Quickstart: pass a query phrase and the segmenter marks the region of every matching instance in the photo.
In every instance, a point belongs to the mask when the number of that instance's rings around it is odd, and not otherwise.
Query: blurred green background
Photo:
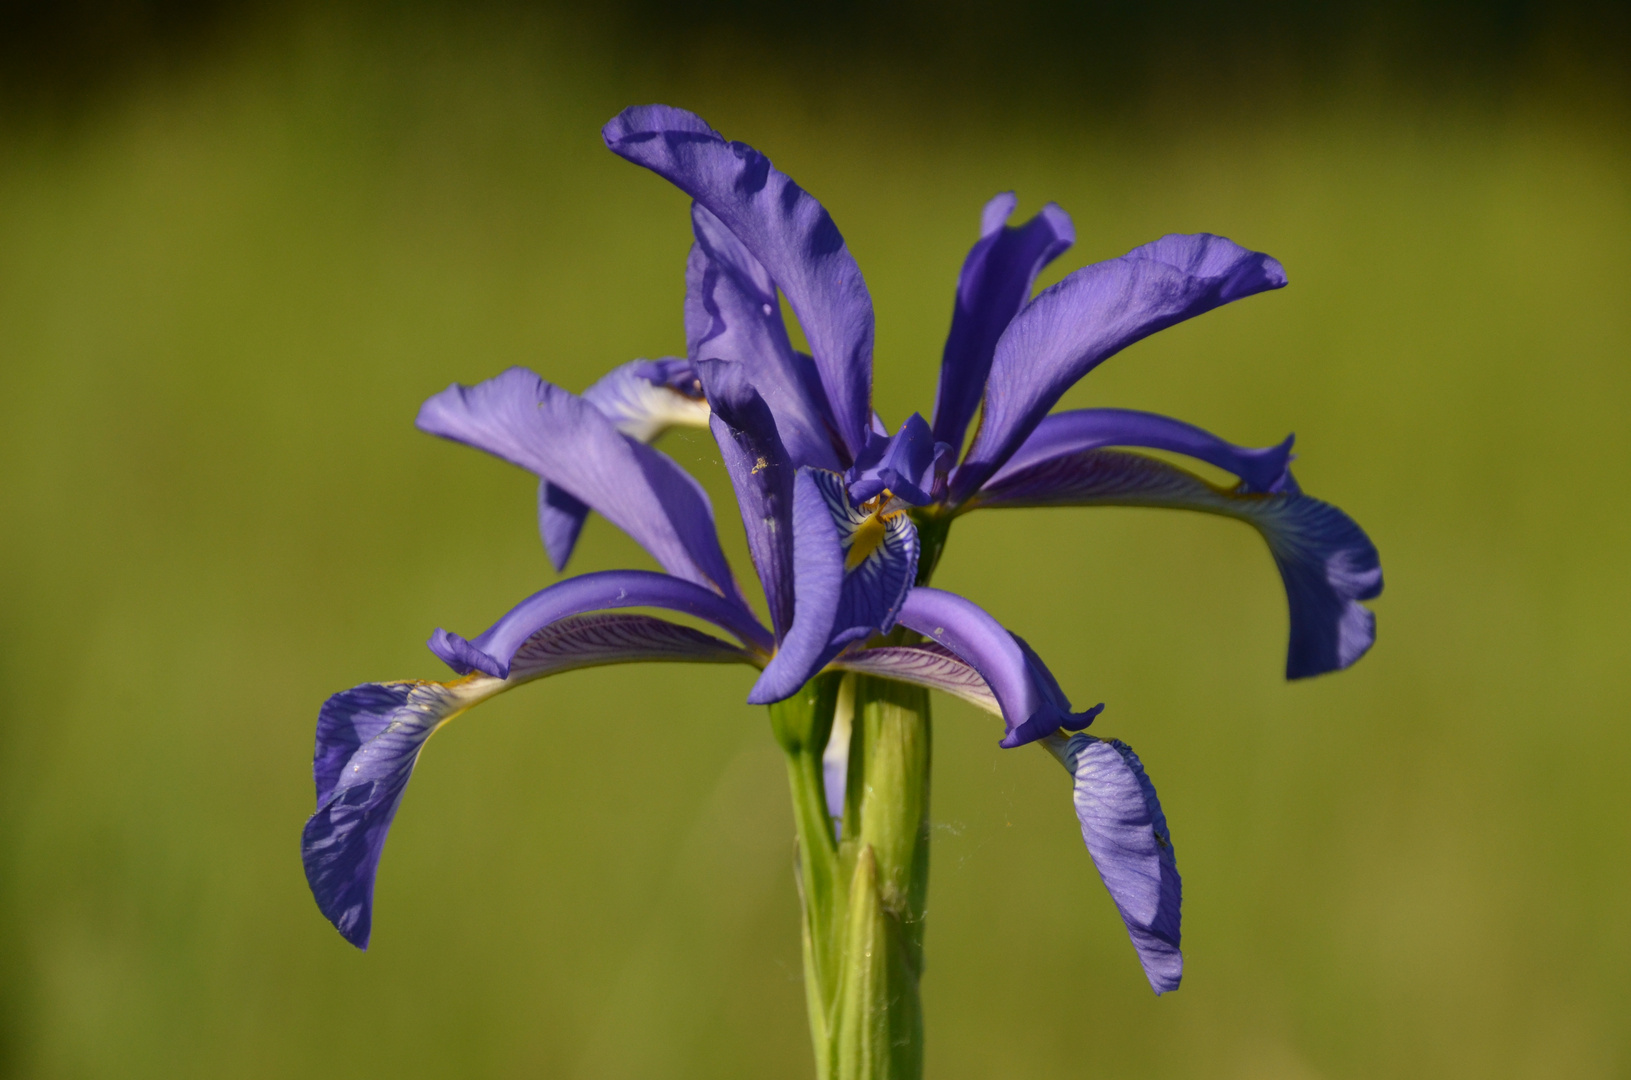
[[[369,679],[440,675],[422,640],[436,624],[473,632],[553,578],[536,535],[529,477],[411,427],[423,397],[522,363],[575,390],[616,362],[681,350],[685,198],[602,148],[598,126],[627,103],[668,100],[764,150],[829,207],[865,271],[878,309],[877,407],[891,424],[930,404],[955,276],[986,197],[1013,187],[1026,215],[1050,198],[1074,213],[1080,240],[1046,279],[1172,231],[1217,231],[1283,260],[1292,285],[1167,331],[1110,361],[1066,400],[1167,411],[1254,446],[1297,432],[1302,484],[1363,522],[1384,556],[1379,645],[1345,675],[1284,683],[1285,602],[1263,545],[1237,522],[1156,511],[1010,511],[961,520],[936,583],[968,593],[1033,642],[1079,703],[1109,703],[1094,731],[1131,741],[1160,787],[1184,870],[1186,982],[1154,999],[1078,837],[1064,775],[1041,752],[1000,752],[997,725],[959,702],[938,698],[927,1013],[930,1077],[1631,1077],[1631,747],[1626,701],[1631,689],[1631,147],[1623,25],[1607,7],[1206,5],[832,5],[767,9],[722,2],[602,8],[409,5],[231,9],[204,4],[6,7],[0,63],[0,1073],[22,1077],[795,1077],[809,1075],[785,777],[744,668],[629,667],[568,675],[503,698],[454,724],[428,747],[382,863],[372,952],[350,950],[314,909],[298,863],[316,707],[329,692]],[[740,573],[749,574],[731,498],[705,437],[664,442],[707,482]],[[594,519],[573,569],[649,565],[629,539]]]

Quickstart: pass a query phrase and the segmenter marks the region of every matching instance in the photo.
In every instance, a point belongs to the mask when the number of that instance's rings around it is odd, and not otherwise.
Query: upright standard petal
[[[302,832],[302,854],[309,885],[321,911],[351,944],[366,950],[369,941],[376,871],[388,830],[425,741],[442,725],[470,707],[524,682],[571,669],[640,660],[681,660],[697,662],[747,662],[745,651],[693,630],[640,614],[577,617],[542,629],[519,649],[507,680],[479,674],[445,683],[414,681],[367,684],[332,696],[320,710],[313,767],[318,806]]]
[[[1279,262],[1211,234],[1174,235],[1133,250],[1124,256],[1078,270],[1045,291],[1015,317],[998,341],[986,388],[983,417],[975,440],[953,481],[953,499],[960,502],[979,488],[1018,448],[1067,389],[1100,362],[1143,337],[1237,299],[1282,286],[1287,282]]]
[[[794,602],[792,505],[794,468],[777,432],[775,417],[748,378],[742,365],[721,360],[704,360],[697,365],[713,412],[712,428],[737,496],[749,549],[766,595],[775,634],[780,639],[791,626]]]
[[[1263,534],[1282,577],[1291,611],[1286,677],[1300,678],[1348,667],[1367,651],[1375,639],[1375,616],[1359,602],[1379,596],[1383,584],[1378,552],[1360,527],[1336,507],[1292,490],[1276,494],[1249,494],[1219,488],[1180,468],[1146,456],[1110,450],[1093,450],[1046,460],[1036,465],[1005,473],[978,494],[978,506],[1118,505],[1179,508],[1219,514],[1247,522]]]
[[[677,577],[645,571],[603,571],[573,577],[546,588],[521,602],[490,628],[471,640],[438,627],[427,644],[444,662],[461,674],[478,671],[497,678],[510,677],[519,649],[537,633],[561,619],[589,612],[638,607],[647,607],[678,611],[707,621],[732,634],[749,647],[768,653],[773,640],[745,605]]]
[[[707,208],[693,204],[692,216],[696,238],[688,263],[685,307],[688,353],[695,362],[716,358],[742,364],[750,381],[766,401],[776,419],[777,432],[795,465],[840,470],[850,454],[842,448],[813,359],[792,349],[783,320],[774,281],[742,243]]]
[[[1102,703],[1081,713],[1075,713],[1056,681],[1030,648],[982,609],[961,596],[933,588],[919,587],[912,589],[900,611],[899,623],[931,639],[975,669],[999,702],[1008,731],[999,745],[1010,748],[1050,736],[1061,729],[1076,730],[1087,727],[1103,708]]]
[[[711,506],[701,486],[674,461],[658,451],[623,435],[594,405],[549,383],[524,368],[513,368],[472,388],[456,384],[425,402],[416,421],[421,430],[476,447],[529,470],[596,511],[631,535],[670,573],[717,590],[722,596],[741,598],[715,533]]]
[[[1167,823],[1154,789],[1137,755],[1120,740],[1103,741],[1083,733],[1071,737],[1053,736],[1042,742],[1073,777],[1075,806],[1084,842],[1125,924],[1151,986],[1157,995],[1178,988],[1182,974],[1180,943],[1181,882]]]
[[[603,127],[603,139],[614,153],[652,170],[680,188],[721,221],[765,269],[789,301],[804,330],[840,435],[852,458],[862,448],[870,410],[874,311],[860,271],[827,211],[760,153],[745,144],[727,141],[694,114],[664,105],[630,107]]]
[[[1100,408],[1069,411],[1048,415],[987,484],[1000,485],[1005,478],[1055,458],[1107,447],[1142,447],[1184,454],[1233,474],[1242,480],[1241,493],[1265,493],[1296,492],[1296,486],[1289,471],[1294,438],[1290,436],[1276,446],[1255,449],[1233,445],[1198,427],[1158,414],[1122,409]]]
[[[849,500],[844,479],[840,474],[805,468],[798,471],[794,485],[793,516],[794,622],[747,699],[751,704],[768,704],[791,695],[847,645],[891,630],[915,580],[919,550],[917,534],[903,506],[869,504],[857,507]]]
[[[960,273],[951,325],[943,356],[933,418],[933,438],[960,450],[968,425],[979,406],[998,339],[1025,303],[1039,271],[1074,243],[1074,227],[1068,214],[1051,202],[1021,227],[1006,225],[1018,201],[1009,191],[993,198],[983,207],[981,237],[967,257]]]

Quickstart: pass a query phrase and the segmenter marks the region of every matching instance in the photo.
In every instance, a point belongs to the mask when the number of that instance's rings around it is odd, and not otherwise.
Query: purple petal
[[[456,384],[425,402],[416,422],[422,430],[476,447],[532,471],[624,529],[672,574],[714,588],[727,597],[740,598],[715,532],[711,506],[701,486],[674,461],[658,451],[624,436],[593,404],[548,383],[527,369],[513,368],[472,388]]]
[[[695,372],[688,360],[665,358],[657,361],[635,360],[615,368],[586,390],[582,397],[598,408],[623,434],[649,444],[672,426],[707,427],[709,415]],[[544,544],[557,573],[565,570],[590,508],[564,491],[541,479],[539,490],[539,525]]]
[[[1383,581],[1377,551],[1360,527],[1335,507],[1292,490],[1278,494],[1245,494],[1218,488],[1184,470],[1150,457],[1110,450],[1093,450],[1044,461],[993,480],[977,497],[980,506],[1114,505],[1182,508],[1242,519],[1260,532],[1268,544],[1286,588],[1290,612],[1290,635],[1286,677],[1301,678],[1349,667],[1369,649],[1375,638],[1374,615],[1359,603],[1381,594]]]
[[[309,884],[321,911],[352,944],[365,950],[369,941],[376,870],[388,830],[424,742],[441,724],[478,703],[521,683],[565,670],[638,660],[712,662],[748,661],[745,651],[696,631],[643,615],[619,614],[566,619],[540,631],[519,649],[508,680],[479,675],[448,683],[406,682],[367,684],[332,696],[320,710],[313,768],[319,806],[303,830],[302,855]]]
[[[1235,446],[1198,427],[1157,414],[1121,409],[1100,408],[1061,412],[1049,415],[987,483],[1000,485],[1006,478],[1054,458],[1106,447],[1142,447],[1184,454],[1229,472],[1243,480],[1242,493],[1276,493],[1297,490],[1289,472],[1293,436],[1276,446],[1258,449]]]
[[[787,633],[793,618],[792,518],[793,468],[777,432],[777,425],[769,407],[749,381],[742,365],[721,360],[703,360],[697,365],[713,412],[712,427],[739,503],[750,553],[767,597],[773,628],[778,638]]]
[[[428,644],[441,659],[462,675],[476,670],[497,678],[511,677],[517,653],[529,639],[556,621],[587,612],[636,607],[650,607],[682,612],[707,621],[731,633],[747,645],[768,652],[773,645],[772,639],[745,605],[678,578],[653,572],[628,570],[595,572],[571,578],[546,588],[521,602],[485,632],[470,640],[438,627]]]
[[[950,332],[945,346],[934,413],[934,438],[960,450],[968,425],[980,403],[998,339],[1027,300],[1039,271],[1074,243],[1074,228],[1068,214],[1051,202],[1021,227],[1006,225],[1018,201],[1011,191],[992,198],[983,209],[981,237],[968,255],[961,270]]]
[[[996,716],[1003,716],[1001,706],[989,685],[974,667],[943,646],[931,642],[919,645],[875,647],[846,653],[834,662],[834,667],[939,690],[960,698]]]
[[[791,695],[846,645],[892,629],[915,578],[919,550],[917,533],[907,514],[862,511],[849,501],[843,478],[836,473],[806,468],[798,470],[794,484],[793,517],[794,617],[791,627],[747,699],[751,704],[768,704]]]
[[[1180,945],[1181,882],[1167,823],[1154,789],[1137,755],[1120,740],[1103,741],[1083,733],[1067,739],[1055,736],[1044,743],[1074,777],[1074,801],[1085,844],[1124,921],[1152,989],[1158,994],[1177,989],[1183,972]]]
[[[1082,713],[1075,713],[1053,677],[1028,646],[977,605],[955,594],[927,587],[913,588],[900,611],[899,622],[942,646],[974,668],[998,700],[1008,731],[1000,745],[1010,748],[1046,737],[1062,729],[1077,730],[1086,727],[1103,708],[1102,703]]]
[[[696,361],[721,359],[740,363],[776,418],[777,431],[795,466],[840,469],[850,454],[834,450],[834,427],[813,359],[792,349],[783,321],[776,287],[765,270],[728,229],[704,207],[694,204],[692,214],[696,238],[687,267],[686,323],[689,355]]]
[[[1279,262],[1211,234],[1174,235],[1133,250],[1125,256],[1080,269],[1040,294],[1015,317],[998,341],[987,384],[981,426],[953,483],[954,500],[959,502],[974,492],[1021,445],[1066,390],[1105,358],[1154,332],[1237,299],[1286,284]]]
[[[869,432],[867,445],[846,475],[850,499],[858,504],[875,498],[887,491],[909,504],[920,506],[932,502],[935,489],[944,484],[945,474],[954,460],[954,452],[948,444],[936,442],[927,423],[915,412],[892,437]]]
[[[670,180],[718,218],[759,262],[787,298],[803,327],[841,438],[852,456],[863,446],[870,405],[873,338],[873,308],[861,273],[826,210],[760,153],[742,143],[728,142],[694,114],[665,105],[628,108],[603,128],[603,139],[613,152]]]
[[[538,491],[538,515],[540,534],[552,564],[557,573],[564,571],[589,513],[589,507],[563,490],[541,478]]]

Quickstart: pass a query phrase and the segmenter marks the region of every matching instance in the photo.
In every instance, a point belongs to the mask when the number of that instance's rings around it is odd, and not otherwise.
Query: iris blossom
[[[319,713],[315,766],[318,806],[302,837],[307,876],[322,912],[360,949],[369,943],[375,870],[393,816],[425,740],[444,723],[486,698],[559,671],[640,660],[743,663],[759,669],[747,701],[766,705],[791,697],[821,672],[853,672],[947,691],[1002,718],[1005,748],[1041,742],[1069,771],[1082,835],[1157,994],[1179,985],[1179,882],[1165,817],[1140,760],[1125,744],[1084,733],[1102,706],[1077,712],[1037,654],[972,601],[927,585],[954,518],[978,508],[1123,505],[1193,509],[1240,519],[1262,533],[1284,581],[1291,611],[1287,677],[1298,678],[1349,666],[1372,644],[1374,619],[1360,603],[1381,591],[1378,556],[1361,530],[1339,510],[1303,494],[1290,473],[1291,442],[1250,450],[1168,417],[1117,409],[1051,411],[1065,391],[1105,358],[1153,332],[1232,301],[1286,284],[1277,261],[1209,234],[1167,236],[1116,259],[1084,267],[1032,298],[1036,275],[1073,242],[1071,219],[1051,203],[1023,226],[1008,226],[1016,199],[1000,194],[984,207],[980,236],[963,265],[931,421],[914,414],[891,434],[871,407],[873,311],[862,275],[826,210],[753,148],[725,140],[690,112],[655,106],[627,109],[602,131],[610,150],[661,175],[689,195],[695,239],[686,268],[686,357],[626,363],[577,396],[517,367],[473,387],[455,385],[427,400],[416,421],[422,430],[490,453],[539,476],[539,529],[556,570],[566,567],[588,512],[596,511],[638,541],[663,570],[604,571],[568,578],[533,595],[473,638],[438,628],[428,642],[456,678],[369,684],[332,696]],[[673,425],[709,427],[733,486],[770,625],[753,613],[719,545],[710,502],[699,483],[651,442]],[[1225,488],[1139,449],[1186,455],[1236,476]],[[841,741],[825,794],[835,817],[844,803]],[[811,352],[794,349],[780,313],[784,297],[797,317]],[[710,633],[650,613],[679,612]]]

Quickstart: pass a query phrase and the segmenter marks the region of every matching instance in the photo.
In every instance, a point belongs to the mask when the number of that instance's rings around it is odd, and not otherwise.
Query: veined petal
[[[836,432],[813,359],[792,349],[783,320],[776,286],[764,268],[731,232],[704,207],[694,203],[692,213],[696,239],[687,266],[686,324],[689,354],[694,361],[721,359],[740,363],[776,418],[777,431],[794,464],[839,470],[849,453],[835,448]]]
[[[862,649],[842,654],[832,665],[837,668],[913,684],[942,691],[962,699],[998,717],[1003,717],[1001,705],[989,685],[977,669],[947,648],[931,641],[923,644],[906,646],[886,646]]]
[[[1378,552],[1360,527],[1336,507],[1293,491],[1276,494],[1246,494],[1219,488],[1180,468],[1146,456],[1110,450],[1094,450],[1050,459],[1005,475],[979,492],[979,506],[1117,505],[1179,508],[1219,514],[1247,522],[1263,535],[1283,579],[1290,609],[1290,636],[1286,672],[1288,678],[1300,678],[1348,667],[1367,651],[1375,639],[1375,616],[1359,602],[1379,596],[1383,584]]]
[[[998,341],[986,387],[983,415],[978,433],[952,484],[953,499],[960,502],[980,487],[1026,439],[1069,387],[1110,355],[1152,333],[1232,301],[1286,284],[1285,274],[1278,261],[1211,234],[1173,235],[1136,249],[1121,257],[1080,269],[1043,292],[1014,318]]]
[[[805,468],[798,470],[794,484],[793,515],[794,618],[791,627],[747,699],[752,704],[767,704],[790,696],[848,644],[892,629],[902,605],[912,589],[919,550],[917,532],[906,512],[885,507],[856,507],[849,499],[843,477],[833,472]]]
[[[1183,972],[1180,944],[1181,884],[1167,822],[1154,789],[1137,755],[1120,740],[1103,741],[1083,733],[1067,738],[1055,734],[1042,742],[1073,777],[1075,806],[1085,844],[1124,921],[1152,989],[1157,995],[1177,988]]]
[[[520,650],[531,637],[559,620],[588,612],[637,607],[653,607],[686,613],[726,630],[749,647],[768,653],[773,640],[744,604],[724,598],[709,590],[672,576],[645,571],[597,571],[556,583],[521,602],[485,632],[470,640],[438,627],[428,644],[434,653],[461,675],[475,670],[497,678],[511,677]]]
[[[302,855],[308,881],[320,909],[350,943],[365,950],[369,942],[375,875],[386,836],[424,742],[442,725],[470,707],[522,683],[567,670],[632,661],[750,662],[746,651],[685,627],[640,614],[582,616],[544,627],[519,649],[507,680],[479,674],[444,683],[417,681],[366,684],[330,697],[319,713],[314,766],[318,807],[303,830]]]
[[[972,667],[984,681],[1000,705],[1008,731],[1000,745],[1010,748],[1043,738],[1061,729],[1076,730],[1087,727],[1103,708],[1102,703],[1080,713],[1071,712],[1070,703],[1046,667],[1028,646],[975,604],[959,595],[927,587],[913,588],[900,610],[899,623],[933,640]]]
[[[1074,243],[1074,227],[1068,214],[1051,202],[1021,227],[1006,225],[1018,202],[1013,192],[1006,192],[991,199],[983,209],[981,237],[968,254],[960,274],[951,326],[944,351],[934,412],[933,438],[960,450],[967,428],[980,402],[998,338],[1026,302],[1039,271]]]
[[[715,532],[711,506],[703,489],[684,469],[661,452],[624,436],[592,403],[545,382],[529,369],[513,368],[472,388],[456,384],[424,402],[416,422],[422,430],[481,449],[534,472],[626,531],[672,574],[717,590],[721,595],[741,599]]]
[[[1233,445],[1198,427],[1158,414],[1122,409],[1096,408],[1049,414],[987,484],[1000,484],[1007,478],[1054,458],[1106,447],[1142,447],[1184,454],[1239,476],[1243,493],[1265,493],[1296,492],[1296,485],[1289,472],[1293,435],[1273,447],[1253,449]]]
[[[628,108],[603,128],[603,139],[613,152],[655,172],[679,187],[721,221],[765,269],[789,301],[804,330],[840,436],[852,457],[862,449],[870,407],[874,312],[863,278],[839,231],[823,207],[751,146],[727,141],[692,112],[654,105]]]
[[[776,417],[745,374],[744,365],[720,360],[703,360],[697,365],[713,412],[712,427],[739,503],[749,549],[766,595],[774,631],[779,639],[791,626],[794,605],[792,504],[794,470],[777,432]]]

